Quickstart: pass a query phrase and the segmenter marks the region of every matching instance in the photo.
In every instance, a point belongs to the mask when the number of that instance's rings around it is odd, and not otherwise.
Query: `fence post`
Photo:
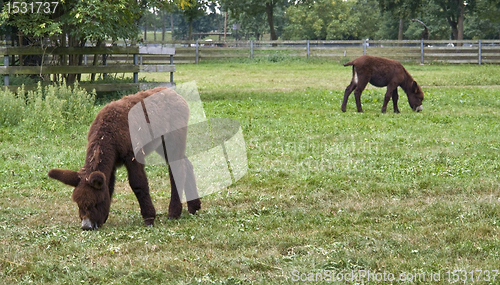
[[[4,77],[4,84],[5,86],[9,86],[9,74],[5,74]],[[4,66],[9,66],[9,55],[4,55]]]
[[[422,38],[420,43],[421,59],[421,65],[425,64],[424,63],[424,41]]]
[[[310,40],[307,40],[307,59],[309,59],[310,53]]]
[[[367,51],[365,50],[367,50],[366,46],[367,48],[367,43],[366,39],[363,39],[363,54],[366,55]]]
[[[170,82],[173,87],[174,82],[173,81],[173,72],[170,72]],[[170,65],[173,65],[173,56],[171,53],[170,58]]]
[[[481,65],[482,58],[482,54],[481,47],[482,49],[481,40],[479,40],[478,45],[478,64]]]
[[[106,66],[107,66],[107,54],[103,54],[102,57],[103,55],[103,65]],[[103,73],[103,79],[107,77],[107,73]]]
[[[138,83],[138,72],[134,72],[133,75],[133,83]],[[133,56],[133,64],[136,65],[138,64],[138,56],[139,55],[135,54]]]
[[[195,63],[198,64],[199,62],[199,40],[196,40],[196,54]]]
[[[250,43],[250,57],[253,61],[253,40],[251,40]]]

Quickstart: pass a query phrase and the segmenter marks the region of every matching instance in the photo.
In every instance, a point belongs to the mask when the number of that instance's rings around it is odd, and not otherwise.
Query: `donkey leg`
[[[391,98],[393,98],[393,93],[396,88],[396,93],[397,91],[397,86],[392,85],[394,84],[390,84],[387,86],[387,90],[384,99],[383,105],[381,111],[382,113],[386,113],[387,106]]]
[[[368,82],[363,81],[359,81],[356,88],[354,92],[356,102],[357,112],[361,113],[363,112],[361,104],[361,95],[365,88]]]
[[[110,178],[108,184],[109,194],[112,199],[112,197],[114,192],[115,180],[116,171],[116,167],[113,167]]]
[[[185,160],[186,162],[186,175],[185,192],[186,198],[188,202],[187,203],[189,213],[194,214],[200,209],[201,209],[201,203],[197,189],[195,177],[193,167],[191,162],[186,158]]]
[[[392,96],[392,97],[394,113],[400,113],[399,109],[398,108],[398,101],[399,97],[397,88],[393,91]]]
[[[146,174],[144,170],[144,166],[136,161],[132,161],[125,164],[128,172],[129,183],[139,203],[141,210],[141,214],[143,218],[146,225],[151,226],[154,224],[154,220],[156,216],[156,212],[150,196],[149,188],[147,179]]]
[[[182,212],[182,205],[180,197],[184,188],[186,177],[186,173],[184,165],[175,164],[176,170],[175,168],[176,175],[174,180],[174,175],[172,170],[172,166],[173,165],[169,164],[169,175],[171,187],[171,199],[169,205],[168,215],[169,219],[175,219],[179,218]]]
[[[349,96],[356,87],[358,85],[353,81],[352,80],[350,84],[346,89],[344,95],[343,103],[342,104],[341,108],[342,112],[346,112],[346,107],[348,100]]]

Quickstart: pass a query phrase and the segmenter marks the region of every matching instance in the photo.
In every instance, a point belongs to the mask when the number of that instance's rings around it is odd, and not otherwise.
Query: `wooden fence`
[[[159,46],[135,47],[115,47],[56,48],[12,47],[0,48],[0,54],[4,54],[4,66],[0,66],[0,74],[4,74],[4,85],[11,90],[17,90],[20,85],[10,85],[10,74],[29,75],[34,74],[47,77],[50,83],[50,75],[55,74],[90,74],[95,73],[108,74],[112,73],[121,74],[133,74],[132,83],[117,83],[107,84],[85,83],[79,85],[88,90],[94,89],[99,92],[108,91],[124,90],[134,88],[144,89],[148,87],[143,84],[139,83],[138,72],[169,72],[170,76],[168,84],[162,85],[174,85],[173,74],[175,71],[175,66],[173,62],[173,57],[175,53],[175,48]],[[39,58],[37,66],[12,66],[11,62],[23,63],[23,58],[27,56],[35,56]],[[83,60],[83,65],[69,65],[65,58],[61,66],[61,56],[66,56],[68,55],[81,55]],[[88,64],[93,62],[95,56],[103,56],[99,65]],[[26,91],[34,88],[37,86],[25,86]],[[145,56],[149,57],[146,61],[142,59]],[[53,64],[58,61],[58,65]]]
[[[284,58],[293,57],[324,59],[343,61],[348,61],[364,54],[386,57],[405,62],[415,62],[423,64],[437,62],[454,64],[458,63],[479,64],[500,64],[500,40],[475,40],[453,41],[431,40],[424,41],[418,40],[406,40],[402,41],[390,40],[363,40],[341,41],[249,41],[227,42],[211,42],[201,41],[176,43],[176,63],[193,63],[240,58],[255,59],[266,57],[272,61],[278,61]]]
[[[422,64],[437,62],[454,64],[458,63],[477,64],[500,64],[500,40],[466,40],[462,41],[410,40],[400,41],[390,40],[308,41],[251,41],[219,42],[205,41],[169,43],[167,48],[162,42],[150,43],[140,47],[125,47],[121,46],[105,47],[63,48],[40,48],[12,47],[0,48],[0,54],[4,54],[4,66],[0,68],[0,74],[4,74],[4,85],[15,91],[19,86],[10,85],[9,74],[37,74],[41,75],[60,74],[91,73],[121,74],[132,73],[133,79],[131,83],[96,84],[82,83],[82,87],[99,91],[108,91],[129,89],[134,87],[144,89],[149,87],[138,83],[138,72],[170,72],[170,84],[174,84],[172,75],[175,71],[174,58],[175,53],[175,63],[196,63],[232,59],[264,59],[272,61],[280,61],[287,58],[294,58],[325,59],[346,62],[364,54],[387,57],[404,62],[414,62]],[[67,55],[83,55],[83,65],[76,66],[64,65],[55,65],[54,62],[61,61],[61,57]],[[22,56],[36,55],[41,58],[39,66],[13,66],[8,62],[22,62]],[[98,65],[88,64],[93,61],[95,55],[104,56],[104,60]],[[27,90],[35,86],[27,86]]]

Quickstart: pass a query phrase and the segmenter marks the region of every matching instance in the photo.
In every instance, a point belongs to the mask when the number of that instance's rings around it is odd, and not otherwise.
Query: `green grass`
[[[490,270],[490,283],[482,274],[479,284],[498,283],[500,273],[493,282],[494,270],[500,270],[500,199],[499,182],[500,158],[498,141],[500,114],[500,66],[444,65],[408,65],[407,69],[425,90],[424,111],[416,114],[409,108],[404,92],[400,92],[400,114],[380,114],[384,90],[370,87],[362,95],[364,114],[355,113],[354,98],[349,101],[346,114],[340,111],[343,90],[349,83],[351,70],[336,63],[291,61],[278,63],[226,63],[177,66],[176,83],[196,80],[207,116],[232,118],[241,122],[247,146],[249,170],[245,177],[227,189],[203,198],[202,210],[195,217],[183,212],[181,219],[172,221],[167,218],[169,196],[168,183],[162,167],[147,166],[154,203],[159,214],[154,228],[143,227],[137,200],[127,184],[125,169],[120,169],[117,176],[117,187],[108,221],[99,231],[85,232],[80,231],[76,205],[70,198],[72,189],[48,178],[47,171],[54,167],[77,169],[84,163],[87,124],[73,123],[66,131],[38,131],[25,125],[0,128],[0,283],[17,284],[233,284],[291,283],[298,273],[356,272],[363,270],[375,273],[441,273],[441,281],[431,284],[448,284],[447,270]],[[161,81],[168,74],[153,74],[147,79]],[[381,284],[363,279],[364,284]],[[92,112],[96,112],[103,106],[98,104]],[[430,283],[429,275],[421,284]]]

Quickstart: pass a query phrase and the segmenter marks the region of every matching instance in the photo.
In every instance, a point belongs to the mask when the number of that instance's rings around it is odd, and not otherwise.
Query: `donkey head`
[[[410,89],[408,93],[407,93],[410,106],[413,110],[419,112],[423,110],[422,103],[424,99],[424,94],[422,90],[415,80],[413,81]]]
[[[95,230],[99,227],[104,224],[107,219],[110,209],[111,199],[105,175],[99,171],[94,171],[87,175],[83,172],[78,172],[70,170],[60,169],[53,169],[48,172],[49,177],[56,179],[68,185],[75,187],[73,191],[72,198],[77,204],[79,209],[79,216],[82,222],[81,228],[84,230]]]

